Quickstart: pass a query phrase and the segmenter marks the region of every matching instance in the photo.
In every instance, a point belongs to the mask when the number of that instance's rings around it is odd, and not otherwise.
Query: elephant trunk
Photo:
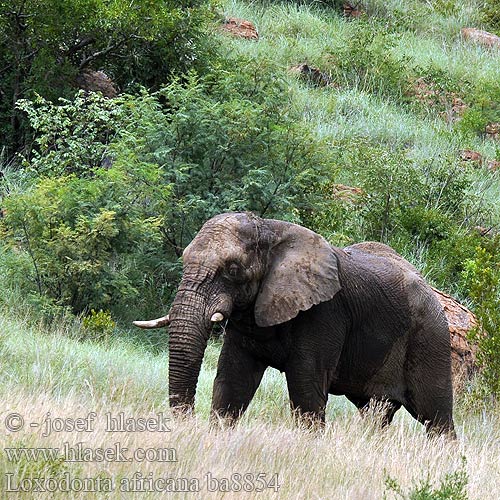
[[[189,413],[193,411],[197,383],[204,354],[213,322],[229,316],[231,310],[218,297],[212,290],[203,290],[204,287],[184,287],[182,282],[169,314],[169,387],[170,405],[173,410],[183,413]]]

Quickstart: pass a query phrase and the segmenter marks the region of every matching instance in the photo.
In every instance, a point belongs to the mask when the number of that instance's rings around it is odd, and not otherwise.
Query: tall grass
[[[246,56],[258,69],[259,61],[270,61],[278,69],[277,74],[288,81],[292,102],[302,111],[304,121],[321,136],[332,141],[344,141],[362,139],[368,143],[382,145],[389,150],[402,149],[418,162],[444,157],[458,156],[461,149],[474,149],[481,152],[486,158],[493,159],[498,155],[498,144],[483,136],[465,133],[457,126],[444,120],[438,110],[428,106],[418,110],[407,102],[407,96],[401,94],[401,89],[411,92],[411,79],[404,83],[405,75],[391,74],[398,71],[397,67],[387,70],[391,78],[401,78],[401,88],[380,93],[380,79],[362,77],[349,81],[334,81],[333,87],[317,88],[299,80],[288,68],[304,61],[329,73],[338,50],[367,29],[375,38],[380,30],[387,32],[387,46],[378,56],[383,64],[384,52],[399,61],[401,74],[407,71],[416,77],[428,71],[440,74],[441,84],[454,89],[464,81],[496,85],[500,78],[497,51],[485,49],[464,41],[460,35],[460,27],[477,23],[478,14],[476,2],[403,2],[396,0],[389,2],[369,1],[364,3],[369,14],[367,20],[345,21],[339,13],[313,2],[248,2],[229,0],[223,3],[225,15],[249,19],[256,24],[260,35],[258,43],[220,36],[220,43],[228,52]],[[471,192],[481,191],[481,187],[488,178],[488,173],[479,171]],[[355,67],[359,54],[341,54]],[[493,185],[489,192],[495,192],[500,183],[497,177],[489,181]],[[430,28],[421,30],[411,28],[413,20]],[[439,29],[439,23],[444,20],[449,24],[448,29]],[[394,23],[394,16],[409,21],[405,23]]]
[[[153,417],[162,411],[167,417],[167,354],[154,355],[124,340],[115,340],[106,345],[68,339],[68,331],[44,332],[0,315],[2,378],[0,386],[0,422],[4,423],[7,415],[16,412],[25,418],[25,427],[22,431],[2,433],[1,448],[62,448],[65,442],[73,448],[79,443],[91,448],[112,448],[117,442],[128,450],[169,448],[175,450],[176,462],[74,462],[50,458],[9,460],[5,452],[1,454],[0,465],[5,488],[5,473],[12,473],[17,485],[23,478],[52,477],[94,478],[99,475],[113,479],[117,489],[122,477],[131,478],[138,470],[143,476],[199,478],[202,491],[198,494],[176,493],[171,498],[254,498],[256,493],[206,491],[206,474],[221,478],[236,473],[264,473],[269,481],[277,473],[280,485],[278,493],[268,488],[257,498],[292,498],[353,499],[382,498],[387,489],[386,478],[391,477],[406,491],[428,478],[433,485],[439,485],[446,474],[461,470],[463,457],[468,478],[467,490],[470,499],[496,499],[500,464],[500,416],[494,411],[472,414],[459,407],[456,413],[458,441],[450,442],[443,438],[428,440],[422,427],[401,410],[390,429],[381,432],[370,418],[363,420],[344,398],[332,398],[328,407],[328,422],[323,432],[312,432],[295,426],[290,416],[283,376],[269,369],[247,414],[235,428],[222,430],[208,427],[208,415],[211,391],[219,349],[217,344],[211,343],[207,349],[197,391],[197,416],[168,422],[170,432],[109,432],[105,426],[107,412],[116,417],[122,412],[127,417]],[[54,432],[48,436],[42,436],[45,426],[30,428],[29,423],[44,423],[49,412],[52,419],[84,418],[92,411],[96,413],[95,423],[90,432]],[[152,492],[125,495],[124,498],[164,498],[165,492]],[[105,498],[105,494],[72,493],[69,498]],[[18,498],[47,498],[46,493],[26,493]],[[68,492],[54,492],[52,498],[68,498]],[[116,492],[108,498],[119,498]]]

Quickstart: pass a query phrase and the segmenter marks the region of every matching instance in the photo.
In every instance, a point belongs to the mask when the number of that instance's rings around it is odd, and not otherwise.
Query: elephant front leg
[[[318,373],[310,370],[306,373],[296,368],[286,372],[291,409],[298,421],[308,427],[322,426],[325,421],[325,411],[328,398],[329,377],[326,370]]]
[[[226,423],[232,424],[244,413],[252,399],[260,383],[267,365],[256,359],[251,354],[236,343],[227,334],[218,363],[217,375],[214,382],[213,391],[211,420],[213,424],[222,420]]]

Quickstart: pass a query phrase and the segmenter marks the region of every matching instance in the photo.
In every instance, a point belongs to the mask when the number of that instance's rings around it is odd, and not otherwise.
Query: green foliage
[[[354,86],[360,89],[386,97],[402,98],[405,94],[409,84],[409,78],[411,74],[411,65],[408,59],[399,55],[394,51],[398,38],[396,34],[390,32],[384,25],[371,21],[360,20],[351,24],[351,31],[348,37],[340,39],[333,45],[327,58],[327,63],[334,81],[344,86]]]
[[[453,472],[447,473],[440,483],[438,487],[434,487],[429,477],[421,481],[410,490],[405,493],[397,480],[387,476],[385,480],[386,490],[384,494],[384,498],[388,498],[386,493],[392,492],[399,498],[406,500],[467,500],[468,496],[467,492],[468,476],[465,467],[466,462],[465,457],[462,457],[463,464],[461,468]]]
[[[140,176],[133,172],[127,172],[117,167],[109,170],[99,169],[93,179],[79,178],[73,175],[43,179],[26,192],[13,194],[5,200],[6,215],[2,222],[5,236],[11,245],[10,258],[13,263],[11,281],[24,288],[28,295],[35,293],[41,297],[49,298],[58,306],[70,306],[76,314],[92,308],[124,309],[125,304],[138,296],[138,287],[146,271],[159,261],[159,257],[152,249],[159,240],[158,230],[159,219],[144,217],[140,207],[141,201],[147,194],[146,183],[151,179],[143,172]],[[136,189],[132,194],[128,188],[129,184],[135,184]],[[23,276],[16,271],[18,267],[24,271]]]
[[[491,30],[498,35],[500,35],[500,9],[498,4],[498,0],[482,0],[481,4],[481,14],[482,20],[487,26]]]
[[[462,119],[458,125],[458,129],[466,133],[479,134],[484,135],[487,124],[500,121],[500,82],[482,79],[468,84],[470,91],[467,96],[467,100],[469,107],[465,112]]]
[[[97,313],[93,308],[89,315],[85,316],[82,321],[82,330],[85,337],[96,340],[108,340],[115,328],[116,324],[112,317],[110,312],[101,310],[97,311]]]
[[[453,221],[460,222],[465,206],[464,202],[469,180],[468,171],[461,168],[453,159],[443,158],[436,158],[425,161],[415,161],[404,151],[388,151],[383,148],[361,144],[357,144],[348,152],[351,174],[359,187],[363,188],[366,193],[362,203],[358,205],[362,222],[362,237],[369,239],[376,239],[387,242],[395,235],[403,230],[411,237],[418,237],[422,242],[429,244],[446,238],[453,226]]]
[[[205,37],[206,26],[213,17],[210,0],[185,0],[181,1],[163,0],[50,0],[42,2],[35,0],[0,0],[0,66],[2,73],[0,84],[0,125],[6,132],[8,145],[18,149],[25,144],[25,123],[13,107],[19,98],[30,97],[37,93],[50,100],[71,96],[75,89],[77,75],[87,69],[104,70],[120,88],[138,84],[156,87],[167,81],[173,73],[180,74],[191,67],[204,68],[210,64],[213,52]]]
[[[10,246],[10,281],[19,280],[29,296],[47,297],[58,307],[70,307],[77,314],[100,309],[127,316],[137,309],[160,309],[173,291],[178,278],[178,260],[184,248],[207,219],[220,212],[250,210],[259,214],[300,221],[299,210],[315,208],[321,201],[310,188],[332,175],[328,145],[316,139],[297,119],[284,83],[275,78],[272,68],[263,66],[258,70],[235,73],[221,70],[216,79],[187,75],[184,84],[177,80],[153,94],[143,91],[139,97],[126,96],[109,100],[93,95],[79,95],[74,101],[62,100],[57,106],[39,97],[34,103],[21,103],[35,129],[35,149],[24,168],[31,173],[32,185],[18,190],[7,189],[4,203],[6,214],[2,222],[4,235]]]
[[[463,279],[469,294],[475,305],[475,312],[481,325],[470,333],[471,341],[478,346],[477,361],[482,369],[481,375],[484,382],[486,395],[500,396],[500,311],[499,307],[500,301],[500,235],[494,238],[481,240],[481,245],[477,247],[474,257],[469,259],[465,263],[465,268],[463,272]]]
[[[157,97],[164,100],[167,111],[152,108],[150,116],[143,114],[137,125],[144,140],[136,133],[131,132],[115,145],[120,155],[135,155],[135,161],[154,162],[164,166],[164,182],[172,184],[172,201],[164,213],[163,235],[168,246],[178,255],[205,220],[220,212],[249,210],[261,215],[298,220],[298,209],[312,207],[319,201],[313,196],[308,196],[306,188],[334,172],[328,172],[330,153],[326,143],[317,139],[297,119],[284,84],[267,66],[256,67],[257,61],[240,62],[240,67],[247,66],[252,69],[247,72],[219,72],[216,80],[189,75],[186,85],[176,82],[161,90]]]
[[[106,154],[106,147],[112,141],[127,118],[126,98],[108,99],[97,93],[86,94],[81,90],[72,100],[59,99],[57,106],[38,95],[33,101],[21,100],[17,101],[17,108],[25,112],[34,132],[34,147],[30,161],[25,161],[25,168],[33,170],[34,174],[52,176],[73,173],[86,176],[93,175],[93,170],[112,161]]]
[[[479,234],[467,229],[463,229],[456,226],[449,226],[449,233],[447,237],[436,241],[428,248],[427,257],[427,270],[434,281],[439,287],[457,291],[463,297],[467,297],[467,290],[463,285],[462,274],[467,260],[473,257],[476,247],[480,240]]]

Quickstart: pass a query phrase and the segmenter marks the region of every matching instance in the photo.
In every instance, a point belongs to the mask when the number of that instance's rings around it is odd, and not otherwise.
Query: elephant
[[[428,434],[443,433],[454,436],[450,340],[446,317],[434,292],[414,266],[385,244],[374,242],[360,243],[341,248],[330,245],[322,236],[302,226],[281,220],[265,219],[248,212],[220,214],[208,220],[183,252],[183,275],[168,315],[151,321],[135,321],[134,325],[145,328],[169,327],[169,394],[172,411],[181,413],[193,411],[196,387],[205,348],[214,323],[225,321],[226,325],[213,390],[211,415],[224,421],[236,421],[248,407],[268,366],[285,373],[292,412],[300,419],[324,424],[328,394],[344,395],[361,410],[368,407],[371,400],[384,402],[383,426],[389,424],[401,406],[426,427]]]

